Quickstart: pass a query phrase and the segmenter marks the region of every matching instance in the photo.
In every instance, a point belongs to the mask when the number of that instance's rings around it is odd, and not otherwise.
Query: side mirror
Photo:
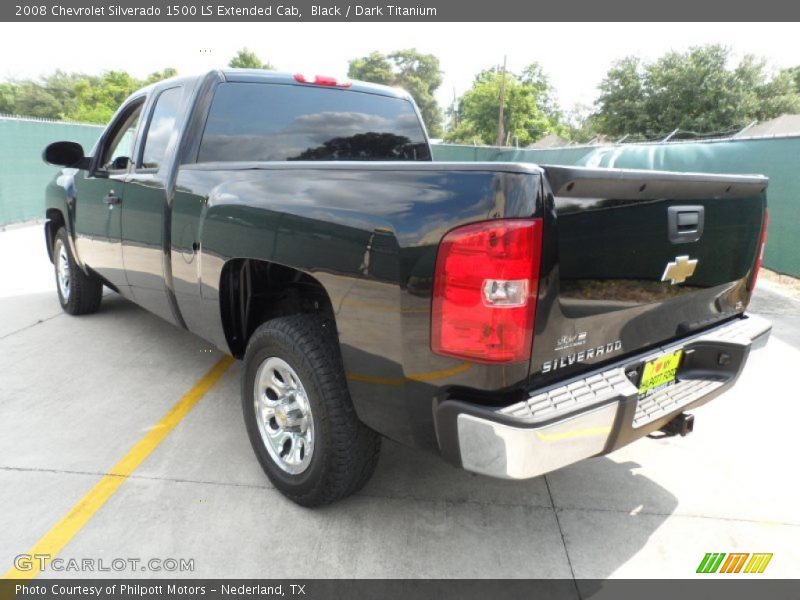
[[[61,141],[52,143],[45,148],[42,157],[45,162],[52,165],[57,166],[85,169],[89,168],[90,159],[84,156],[84,151],[81,145],[75,142],[65,141]]]

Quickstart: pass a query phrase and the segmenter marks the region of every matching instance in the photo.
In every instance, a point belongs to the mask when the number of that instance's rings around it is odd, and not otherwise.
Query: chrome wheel
[[[274,462],[284,471],[290,474],[300,474],[308,468],[314,449],[314,427],[310,403],[299,377],[290,365],[278,357],[270,357],[263,361],[257,371],[253,390],[256,420],[263,443]]]
[[[71,273],[67,248],[61,240],[57,240],[55,250],[56,272],[57,282],[61,296],[64,302],[68,302],[70,298],[71,282]]]

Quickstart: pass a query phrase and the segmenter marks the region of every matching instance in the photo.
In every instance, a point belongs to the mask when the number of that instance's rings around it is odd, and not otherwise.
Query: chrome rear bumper
[[[501,478],[522,479],[543,474],[592,456],[608,453],[663,426],[683,410],[704,404],[733,385],[741,372],[750,350],[766,344],[772,325],[760,317],[749,316],[614,364],[542,390],[537,390],[524,400],[503,408],[493,409],[449,398],[440,403],[436,411],[437,433],[443,456],[470,471]],[[679,349],[684,349],[684,358],[675,384],[640,399],[637,387],[627,375],[648,360]]]

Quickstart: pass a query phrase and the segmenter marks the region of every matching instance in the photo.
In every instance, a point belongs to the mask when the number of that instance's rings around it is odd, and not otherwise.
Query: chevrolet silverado
[[[419,112],[407,93],[386,87],[331,78],[231,69],[158,82],[127,98],[89,153],[72,141],[48,145],[43,160],[62,168],[46,190],[46,239],[62,308],[73,316],[97,311],[104,285],[178,327],[187,329],[244,362],[241,395],[245,425],[256,456],[272,483],[291,500],[308,507],[331,502],[360,490],[375,469],[382,436],[437,452],[450,463],[476,473],[512,479],[532,478],[592,456],[603,455],[648,434],[687,434],[694,426],[690,411],[733,386],[752,348],[766,342],[771,325],[745,312],[756,281],[767,230],[765,177],[543,166],[527,164],[435,162]]]

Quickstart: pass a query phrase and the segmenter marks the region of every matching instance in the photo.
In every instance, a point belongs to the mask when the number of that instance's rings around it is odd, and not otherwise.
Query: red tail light
[[[465,226],[449,232],[441,242],[436,261],[433,295],[432,326],[432,350],[436,353],[479,362],[496,363],[519,362],[530,358],[535,316],[541,253],[542,219],[494,220]]]
[[[768,223],[768,209],[764,209],[758,253],[755,263],[752,278],[747,290],[751,291],[755,289],[756,283],[760,269],[762,265],[766,242],[767,241]]]
[[[302,74],[295,74],[294,78],[297,82],[302,83],[334,87],[341,87],[346,88],[351,87],[352,83],[349,81],[339,81],[333,77],[319,75],[309,76]]]

